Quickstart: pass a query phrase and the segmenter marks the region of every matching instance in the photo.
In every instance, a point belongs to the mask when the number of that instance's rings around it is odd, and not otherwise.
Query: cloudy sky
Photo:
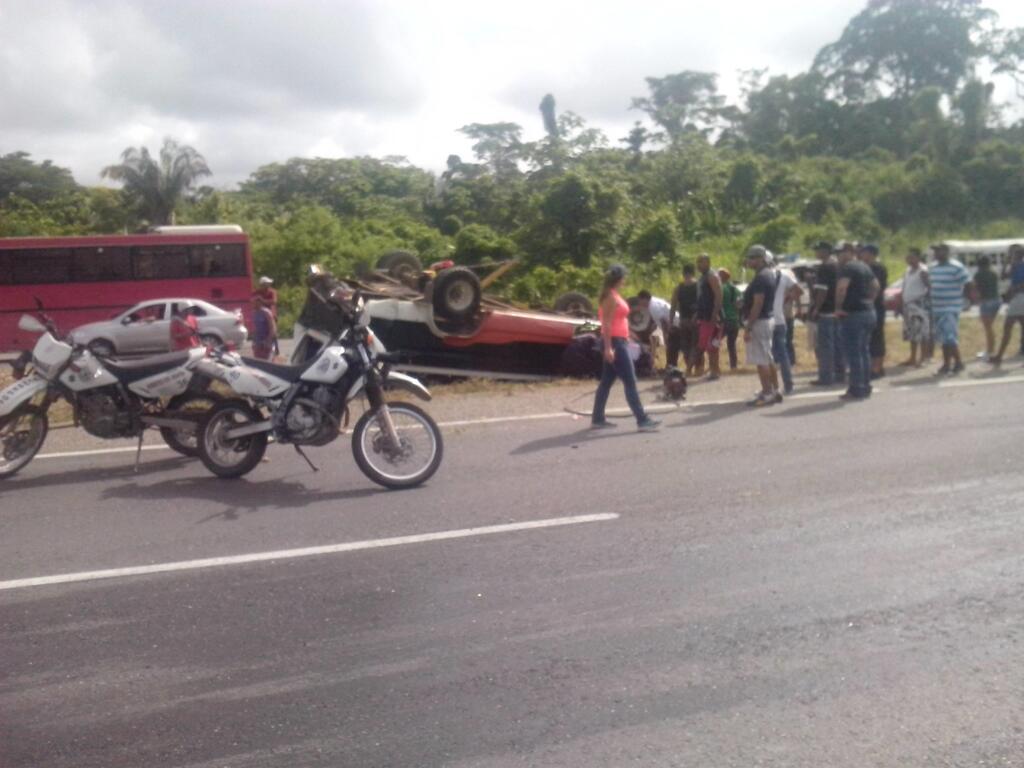
[[[541,134],[538,103],[547,91],[556,95],[558,109],[575,111],[614,140],[624,135],[639,114],[629,110],[631,97],[645,94],[644,78],[689,69],[719,72],[723,90],[733,94],[737,69],[768,66],[774,74],[805,70],[820,46],[835,39],[865,0],[505,0],[135,0],[0,0],[0,154],[21,149],[71,168],[81,183],[97,183],[102,167],[115,161],[125,146],[145,144],[155,149],[164,135],[192,144],[207,157],[217,186],[229,187],[262,164],[298,156],[406,155],[416,165],[439,170],[449,153],[472,154],[457,128],[471,122],[514,121],[524,126],[527,139]],[[1024,25],[1024,1],[989,0],[1007,25]]]

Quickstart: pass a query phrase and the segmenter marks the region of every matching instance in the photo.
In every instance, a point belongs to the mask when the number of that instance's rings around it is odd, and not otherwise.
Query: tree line
[[[130,148],[103,175],[124,185],[119,190],[80,187],[67,170],[17,151],[0,157],[0,235],[110,232],[163,223],[240,223],[252,236],[258,269],[285,286],[298,285],[305,264],[316,259],[344,273],[370,268],[381,253],[398,248],[416,251],[425,262],[448,258],[471,264],[517,257],[523,264],[503,289],[515,299],[541,303],[566,290],[595,291],[603,265],[624,260],[652,287],[667,286],[685,261],[706,250],[723,264],[736,264],[745,246],[757,241],[778,252],[802,250],[815,240],[845,238],[879,241],[891,259],[908,245],[943,236],[1016,236],[1024,233],[1024,120],[1012,120],[1024,92],[1024,29],[1005,29],[980,0],[871,0],[834,41],[823,46],[807,71],[791,76],[752,70],[741,73],[741,94],[732,104],[719,91],[716,73],[685,71],[646,79],[646,93],[631,102],[639,118],[627,136],[612,140],[573,112],[559,111],[551,93],[541,100],[534,139],[518,123],[472,123],[459,130],[472,141],[472,158],[450,155],[440,175],[412,166],[401,157],[294,158],[261,166],[231,193],[199,186],[210,171],[199,151],[167,141],[155,158],[144,148]],[[996,79],[1016,85],[1017,99],[1008,106],[993,101]]]

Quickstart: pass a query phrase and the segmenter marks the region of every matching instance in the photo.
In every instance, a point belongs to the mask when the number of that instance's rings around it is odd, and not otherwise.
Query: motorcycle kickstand
[[[317,466],[310,460],[308,456],[304,453],[299,445],[295,444],[293,446],[295,450],[306,462],[309,465],[313,472],[318,472],[319,470]]]
[[[144,436],[144,431],[140,431],[138,441],[133,473],[138,475],[142,449]]]

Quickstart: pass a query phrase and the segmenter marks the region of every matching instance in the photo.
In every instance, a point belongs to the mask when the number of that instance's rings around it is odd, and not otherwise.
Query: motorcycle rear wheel
[[[236,478],[245,475],[259,464],[266,450],[268,433],[262,432],[238,438],[228,438],[224,434],[232,429],[264,421],[261,414],[242,400],[223,400],[212,407],[207,413],[197,435],[198,456],[209,471],[221,478]]]
[[[443,458],[443,441],[439,427],[429,414],[411,403],[392,401],[387,406],[402,443],[397,450],[387,445],[387,438],[378,417],[379,411],[369,410],[361,416],[354,429],[352,443],[354,458],[361,471],[375,483],[390,489],[410,488],[422,484],[436,472]]]
[[[19,407],[12,413],[0,419],[0,479],[11,477],[30,462],[44,443],[48,430],[48,420],[46,412],[37,406],[28,404]]]
[[[204,413],[223,398],[214,393],[188,393],[171,399],[168,405],[168,410],[197,412],[195,432],[189,433],[169,427],[160,427],[160,434],[167,445],[176,452],[190,458],[198,455],[198,436],[202,425]]]

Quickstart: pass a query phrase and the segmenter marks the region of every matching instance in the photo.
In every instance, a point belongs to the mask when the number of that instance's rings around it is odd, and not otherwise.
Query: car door
[[[169,318],[167,302],[150,302],[140,305],[123,319],[118,341],[118,350],[129,353],[162,352],[169,350]]]

